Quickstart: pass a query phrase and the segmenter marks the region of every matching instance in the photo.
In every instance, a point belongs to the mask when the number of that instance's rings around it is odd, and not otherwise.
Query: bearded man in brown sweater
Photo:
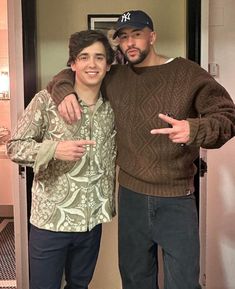
[[[199,155],[200,146],[207,149],[219,148],[235,135],[235,106],[227,91],[197,64],[179,57],[172,59],[157,54],[153,47],[156,37],[151,19],[145,12],[137,10],[123,13],[117,21],[114,37],[118,37],[120,47],[128,63],[127,65],[113,65],[106,77],[103,84],[102,93],[109,99],[115,114],[117,134],[118,155],[117,162],[120,168],[119,180],[119,265],[124,289],[158,289],[157,280],[157,246],[161,246],[163,252],[165,289],[199,289],[199,237],[197,211],[195,203],[194,190],[194,176],[196,172],[194,161]],[[74,89],[74,76],[72,70],[65,70],[56,76],[48,86],[54,100],[59,106],[59,110],[67,121],[72,122],[82,117]]]

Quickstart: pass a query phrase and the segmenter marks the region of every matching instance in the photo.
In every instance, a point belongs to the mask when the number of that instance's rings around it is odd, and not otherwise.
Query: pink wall
[[[12,164],[10,160],[8,159],[7,158],[4,151],[5,149],[4,145],[0,145],[0,206],[3,205],[12,205],[13,203],[12,196],[11,179],[12,181],[11,168]],[[10,121],[10,101],[8,100],[0,100],[0,126],[6,127],[6,128],[10,129],[11,124]]]
[[[11,168],[12,165],[10,160],[6,156],[4,150],[4,146],[0,144],[0,206],[5,205],[13,205],[12,195],[11,182],[12,181]],[[1,0],[0,3],[0,44],[1,42],[0,49],[0,73],[3,71],[8,71],[8,42],[7,19],[7,0]],[[10,100],[0,100],[0,126],[8,128],[10,130],[11,126],[10,115]]]
[[[11,171],[11,167],[12,165],[10,160],[8,159],[6,159],[0,158],[0,206],[5,205],[12,205],[13,203],[12,195],[11,182],[12,178]]]
[[[8,100],[0,100],[0,125],[1,127],[5,127],[9,129],[11,128],[10,113],[10,101]]]

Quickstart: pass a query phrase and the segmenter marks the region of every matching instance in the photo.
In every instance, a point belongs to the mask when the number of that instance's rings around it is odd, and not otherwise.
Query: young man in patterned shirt
[[[107,39],[100,31],[82,31],[71,35],[69,45],[69,57],[68,64],[75,73],[75,81],[74,88],[79,96],[79,101],[84,114],[78,123],[71,125],[65,122],[58,113],[56,106],[47,90],[43,90],[36,94],[25,111],[7,147],[8,154],[11,160],[22,165],[32,166],[35,174],[32,189],[31,225],[29,246],[30,256],[30,289],[60,289],[62,276],[65,270],[66,289],[87,289],[95,268],[100,244],[101,232],[101,224],[110,221],[115,214],[114,198],[115,168],[115,158],[116,154],[115,141],[114,116],[110,104],[100,93],[100,88],[102,81],[114,58],[114,53]]]

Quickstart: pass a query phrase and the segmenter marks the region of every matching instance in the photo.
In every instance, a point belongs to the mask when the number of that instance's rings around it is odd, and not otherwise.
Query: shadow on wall
[[[235,169],[231,171],[231,163],[235,164],[235,154],[228,154],[228,152],[234,145],[234,141],[232,140],[217,152],[217,150],[209,153],[216,155],[217,160],[219,158],[219,165],[217,169],[213,169],[214,173],[213,178],[213,191],[208,192],[210,201],[208,202],[209,214],[213,214],[213,217],[209,215],[207,227],[209,228],[207,245],[208,255],[208,259],[207,266],[214,266],[210,271],[214,272],[212,277],[207,278],[213,280],[217,275],[219,286],[218,288],[235,288],[231,280],[227,278],[232,273],[228,272],[229,268],[234,268],[235,264],[235,240],[235,225],[234,227],[235,213],[234,205],[235,203],[235,196],[234,192],[235,188]],[[213,283],[214,284],[218,283],[215,279]],[[217,260],[211,264],[211,260],[212,260]]]

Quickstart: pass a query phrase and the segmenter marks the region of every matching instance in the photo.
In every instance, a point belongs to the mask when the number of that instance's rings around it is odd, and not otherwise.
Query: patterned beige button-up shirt
[[[115,163],[116,151],[114,123],[114,117],[113,112],[108,101],[103,101],[102,97],[99,98],[92,113],[81,101],[83,111],[81,120],[73,125],[66,124],[58,113],[55,105],[49,94],[46,90],[41,90],[33,99],[26,109],[24,114],[19,123],[17,128],[7,146],[8,154],[12,161],[16,162],[22,165],[32,166],[35,174],[32,189],[32,202],[30,222],[37,227],[53,231],[76,232],[80,232],[90,230],[96,225],[100,223],[109,222],[115,214],[114,194],[115,186]],[[96,141],[96,145],[87,147],[86,154],[82,157],[80,161],[62,161],[53,159],[57,143],[62,140],[77,140],[79,139],[91,139]]]

